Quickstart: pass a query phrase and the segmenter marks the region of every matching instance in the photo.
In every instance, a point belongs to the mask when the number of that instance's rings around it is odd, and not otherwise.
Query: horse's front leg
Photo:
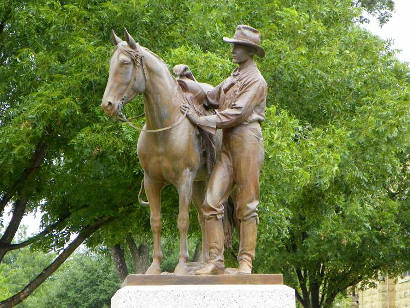
[[[153,260],[151,265],[147,270],[145,274],[161,274],[160,263],[163,257],[161,249],[160,237],[162,222],[161,223],[160,200],[160,196],[161,190],[164,186],[164,184],[160,182],[155,182],[150,179],[145,173],[144,176],[144,185],[146,196],[147,196],[150,208],[150,221],[153,237]]]
[[[205,218],[203,214],[202,207],[204,201],[207,183],[203,181],[199,182],[193,182],[193,193],[192,197],[193,203],[197,209],[198,219],[201,229],[202,239],[201,237],[202,242],[201,257],[199,261],[203,263],[207,263],[209,259],[209,256],[207,236],[205,226]]]
[[[179,261],[173,273],[182,275],[188,273],[187,268],[187,263],[189,255],[188,251],[187,236],[189,225],[189,206],[191,201],[192,193],[193,180],[194,176],[191,170],[186,169],[183,174],[179,182],[177,187],[179,196],[179,208],[178,221],[177,223],[180,234],[180,246]]]

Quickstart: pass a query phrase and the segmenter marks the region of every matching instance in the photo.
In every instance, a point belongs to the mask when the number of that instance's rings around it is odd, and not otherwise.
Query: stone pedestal
[[[246,307],[295,308],[295,294],[292,288],[282,285],[282,275],[245,275],[195,276],[153,275],[129,275],[124,282],[123,287],[117,291],[111,300],[111,308],[118,308],[157,307],[163,308],[170,307],[181,308],[202,307],[206,308],[211,307]]]

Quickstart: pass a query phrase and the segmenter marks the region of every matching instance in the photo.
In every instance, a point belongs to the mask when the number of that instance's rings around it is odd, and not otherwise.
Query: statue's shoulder
[[[253,74],[255,79],[262,83],[262,84],[267,85],[266,81],[258,67],[255,64],[255,67],[254,74]]]
[[[255,67],[252,71],[245,75],[243,79],[242,77],[242,86],[250,85],[251,84],[256,86],[260,86],[264,88],[267,88],[267,83],[263,76],[257,67]]]

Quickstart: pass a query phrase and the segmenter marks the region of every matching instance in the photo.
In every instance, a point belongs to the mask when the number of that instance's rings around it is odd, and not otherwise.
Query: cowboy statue
[[[206,93],[206,98],[210,106],[217,106],[216,114],[205,116],[198,116],[189,104],[181,105],[181,111],[186,114],[191,121],[205,130],[215,134],[217,129],[222,129],[223,135],[222,150],[211,173],[202,210],[206,219],[205,224],[209,254],[209,260],[205,266],[195,273],[199,275],[216,274],[223,274],[225,270],[224,263],[224,233],[222,220],[224,213],[223,202],[231,195],[235,205],[235,214],[240,223],[239,231],[240,235],[240,244],[238,257],[239,267],[237,273],[251,274],[252,268],[252,262],[255,256],[258,219],[257,209],[259,202],[259,176],[264,158],[264,149],[260,123],[265,120],[265,112],[267,89],[267,85],[253,59],[254,54],[260,57],[264,57],[265,53],[260,44],[260,34],[258,30],[246,25],[238,25],[233,39],[223,37],[224,41],[232,44],[232,60],[239,65],[229,77],[216,87]]]

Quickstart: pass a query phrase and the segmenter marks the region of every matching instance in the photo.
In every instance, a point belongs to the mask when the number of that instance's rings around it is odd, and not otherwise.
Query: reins
[[[136,125],[126,118],[122,111],[122,108],[125,101],[126,103],[126,96],[124,96],[121,100],[119,104],[118,116],[119,120],[126,123],[130,126],[139,131],[144,132],[151,133],[155,133],[165,131],[173,128],[179,125],[183,121],[186,116],[187,112],[185,112],[181,118],[175,123],[169,126],[163,128],[155,129],[150,129],[142,128]],[[137,118],[141,117],[145,114],[141,114]]]
[[[118,107],[118,119],[121,121],[126,123],[130,126],[139,131],[149,133],[153,133],[162,132],[177,127],[185,118],[188,112],[185,112],[181,118],[175,123],[169,126],[163,128],[155,129],[150,129],[142,128],[136,125],[126,118],[122,111],[123,106],[127,101],[127,97],[128,96],[124,95],[121,100]],[[126,49],[122,48],[122,50],[129,54],[133,61],[134,67],[134,72],[129,84],[126,89],[124,93],[126,94],[131,87],[134,81],[135,81],[136,69],[137,64],[141,65],[143,72],[145,83],[146,85],[147,80],[144,63],[143,62],[143,56],[141,55],[135,54],[131,52]],[[135,57],[138,56],[138,59]],[[138,116],[139,117],[142,115]]]

